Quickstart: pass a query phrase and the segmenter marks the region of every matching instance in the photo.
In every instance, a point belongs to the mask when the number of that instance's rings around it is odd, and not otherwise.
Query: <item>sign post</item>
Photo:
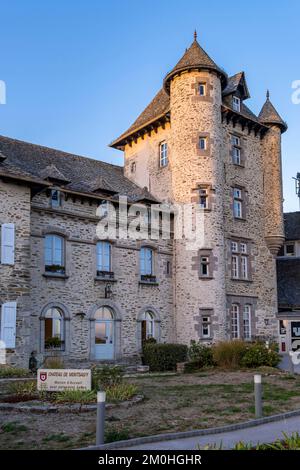
[[[255,376],[254,374],[255,394],[255,417],[258,418],[262,418],[263,413],[262,412],[262,379],[261,375],[256,374]]]

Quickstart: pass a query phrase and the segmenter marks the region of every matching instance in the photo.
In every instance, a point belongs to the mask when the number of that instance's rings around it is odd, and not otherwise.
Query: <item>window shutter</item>
[[[2,224],[1,231],[1,263],[4,264],[13,265],[15,260],[14,261],[15,255],[14,257],[15,247],[15,224],[11,224],[7,223],[9,224]]]
[[[1,320],[1,338],[4,342],[6,348],[15,348],[16,328],[16,312],[17,306],[16,302],[9,302],[2,305]]]

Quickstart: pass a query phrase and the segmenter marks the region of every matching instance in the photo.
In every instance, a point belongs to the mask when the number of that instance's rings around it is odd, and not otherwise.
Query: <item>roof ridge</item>
[[[14,142],[24,144],[42,149],[54,151],[62,154],[66,156],[70,156],[77,159],[82,159],[94,161],[103,164],[117,168],[123,169],[123,167],[119,165],[114,164],[101,160],[87,156],[80,155],[69,152],[52,147],[47,146],[30,142],[19,139],[12,138],[1,134],[0,139],[6,139],[12,142]]]

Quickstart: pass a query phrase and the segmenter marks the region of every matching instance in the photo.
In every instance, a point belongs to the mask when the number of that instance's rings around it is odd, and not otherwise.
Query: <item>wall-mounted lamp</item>
[[[83,312],[79,312],[75,314],[76,317],[80,317],[81,321],[82,320],[85,318],[86,314]]]
[[[265,326],[269,326],[269,319],[267,318],[264,319]]]

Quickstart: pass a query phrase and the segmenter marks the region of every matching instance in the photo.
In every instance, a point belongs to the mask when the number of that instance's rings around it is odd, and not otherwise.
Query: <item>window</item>
[[[231,311],[231,331],[232,339],[237,339],[240,337],[239,318],[239,305],[237,304],[232,304]]]
[[[209,257],[205,256],[201,256],[200,261],[200,276],[203,277],[209,277]]]
[[[167,275],[171,275],[171,261],[167,261],[166,266],[166,273]]]
[[[233,209],[234,217],[237,218],[242,218],[243,216],[243,209],[242,190],[239,188],[234,188],[233,193],[233,199],[234,197],[233,205]]]
[[[295,244],[285,244],[284,247],[284,255],[287,256],[292,257],[296,255],[295,250]]]
[[[235,96],[233,96],[233,110],[239,112],[240,112],[241,108],[241,102],[240,98],[239,98]]]
[[[98,242],[97,243],[96,249],[97,259],[97,276],[101,277],[108,273],[112,274],[111,271],[112,271],[111,264],[111,244],[107,241],[100,241]]]
[[[206,150],[207,148],[207,138],[203,137],[200,137],[199,140],[199,146],[200,150]]]
[[[248,279],[248,258],[245,256],[241,256],[241,278],[244,279]]]
[[[61,206],[61,192],[59,190],[53,189],[51,191],[51,206],[52,208],[56,208]]]
[[[244,305],[243,316],[243,338],[246,339],[251,339],[251,306],[249,305]]]
[[[106,217],[108,214],[108,201],[104,200],[99,204],[99,215],[102,219],[102,217]]]
[[[203,316],[202,319],[202,323],[201,334],[202,338],[210,338],[211,336],[211,323],[210,316]]]
[[[209,208],[208,207],[208,189],[206,188],[200,188],[199,191],[199,202],[200,208],[205,209]]]
[[[232,255],[232,278],[237,279],[239,278],[239,257],[236,255]]]
[[[44,345],[45,349],[63,349],[64,343],[64,319],[62,311],[55,307],[48,310],[45,315],[45,343]]]
[[[131,173],[135,173],[136,171],[136,162],[132,162],[130,166],[130,169]]]
[[[231,262],[232,278],[235,279],[249,280],[249,263],[248,256],[249,258],[248,249],[248,243],[244,242],[231,241]]]
[[[200,97],[201,96],[205,96],[206,94],[206,84],[204,83],[199,83],[199,87],[198,88]]]
[[[153,249],[152,249],[148,247],[142,247],[140,253],[140,268],[141,280],[146,281],[155,282],[156,278],[153,274],[153,261],[154,263]]]
[[[45,240],[45,271],[49,273],[54,273],[63,274],[65,273],[64,250],[64,238],[60,236],[50,234],[52,235],[46,235]]]
[[[164,167],[168,165],[168,145],[166,142],[162,142],[160,145],[160,167]]]
[[[151,338],[155,338],[155,322],[154,315],[151,311],[147,311],[142,315],[141,322],[141,328],[142,330],[141,335],[142,339],[142,343],[148,339]]]

